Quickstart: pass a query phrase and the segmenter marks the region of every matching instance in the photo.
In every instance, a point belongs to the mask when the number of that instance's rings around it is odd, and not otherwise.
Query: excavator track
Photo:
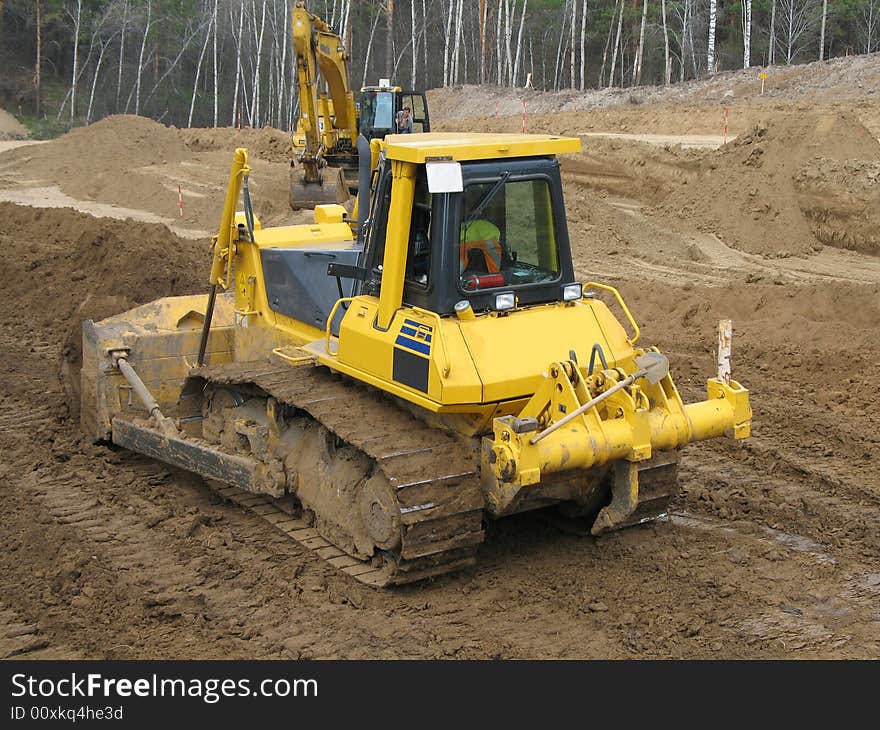
[[[216,492],[254,512],[329,563],[360,582],[375,587],[403,584],[460,570],[474,564],[478,546],[483,540],[483,499],[479,484],[477,452],[457,437],[430,426],[391,403],[386,397],[361,385],[342,379],[323,367],[278,365],[264,362],[251,362],[202,367],[191,374],[216,386],[255,387],[281,403],[304,412],[342,441],[362,451],[386,477],[396,496],[402,528],[402,541],[393,552],[381,551],[371,559],[363,560],[353,557],[321,535],[307,519],[291,513],[284,501],[231,486],[215,485]],[[434,464],[444,464],[440,474],[426,473],[426,457]]]

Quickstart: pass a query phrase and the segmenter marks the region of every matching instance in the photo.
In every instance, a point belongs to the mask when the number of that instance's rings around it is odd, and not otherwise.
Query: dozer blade
[[[325,167],[321,171],[320,182],[306,182],[299,168],[291,167],[289,203],[291,209],[295,211],[312,208],[317,205],[338,203],[343,205],[349,198],[349,191],[342,168]]]

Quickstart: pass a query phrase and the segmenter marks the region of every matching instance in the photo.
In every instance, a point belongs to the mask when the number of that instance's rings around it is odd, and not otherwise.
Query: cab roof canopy
[[[421,164],[433,158],[445,158],[459,161],[544,156],[581,152],[581,142],[579,138],[532,134],[458,133],[443,133],[390,135],[385,138],[386,158]]]

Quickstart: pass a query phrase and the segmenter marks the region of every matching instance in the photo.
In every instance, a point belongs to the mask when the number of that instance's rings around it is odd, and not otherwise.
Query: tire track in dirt
[[[53,645],[51,641],[43,635],[38,624],[22,621],[19,614],[0,603],[0,659],[59,660],[77,659],[82,658],[79,653],[62,645]]]
[[[56,468],[34,471],[22,482],[34,499],[59,524],[71,527],[81,535],[93,557],[115,574],[120,590],[134,602],[139,602],[146,618],[181,624],[175,628],[187,632],[190,645],[200,651],[221,649],[227,655],[248,656],[256,652],[265,655],[268,650],[257,637],[250,637],[246,645],[237,636],[242,633],[234,618],[236,599],[244,597],[231,590],[208,586],[197,561],[179,554],[172,542],[151,524],[164,515],[155,515],[155,509],[147,511],[102,489],[93,476],[80,470],[60,469]],[[154,649],[130,637],[123,639],[132,656],[150,655]],[[123,468],[109,478],[132,481],[128,486],[137,490],[142,479]]]

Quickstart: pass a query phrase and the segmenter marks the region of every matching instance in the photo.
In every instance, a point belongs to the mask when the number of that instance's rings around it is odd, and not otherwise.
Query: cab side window
[[[423,170],[419,172],[416,182],[407,255],[406,276],[406,284],[421,289],[427,289],[429,284],[431,256],[431,230],[432,196],[429,192]]]

